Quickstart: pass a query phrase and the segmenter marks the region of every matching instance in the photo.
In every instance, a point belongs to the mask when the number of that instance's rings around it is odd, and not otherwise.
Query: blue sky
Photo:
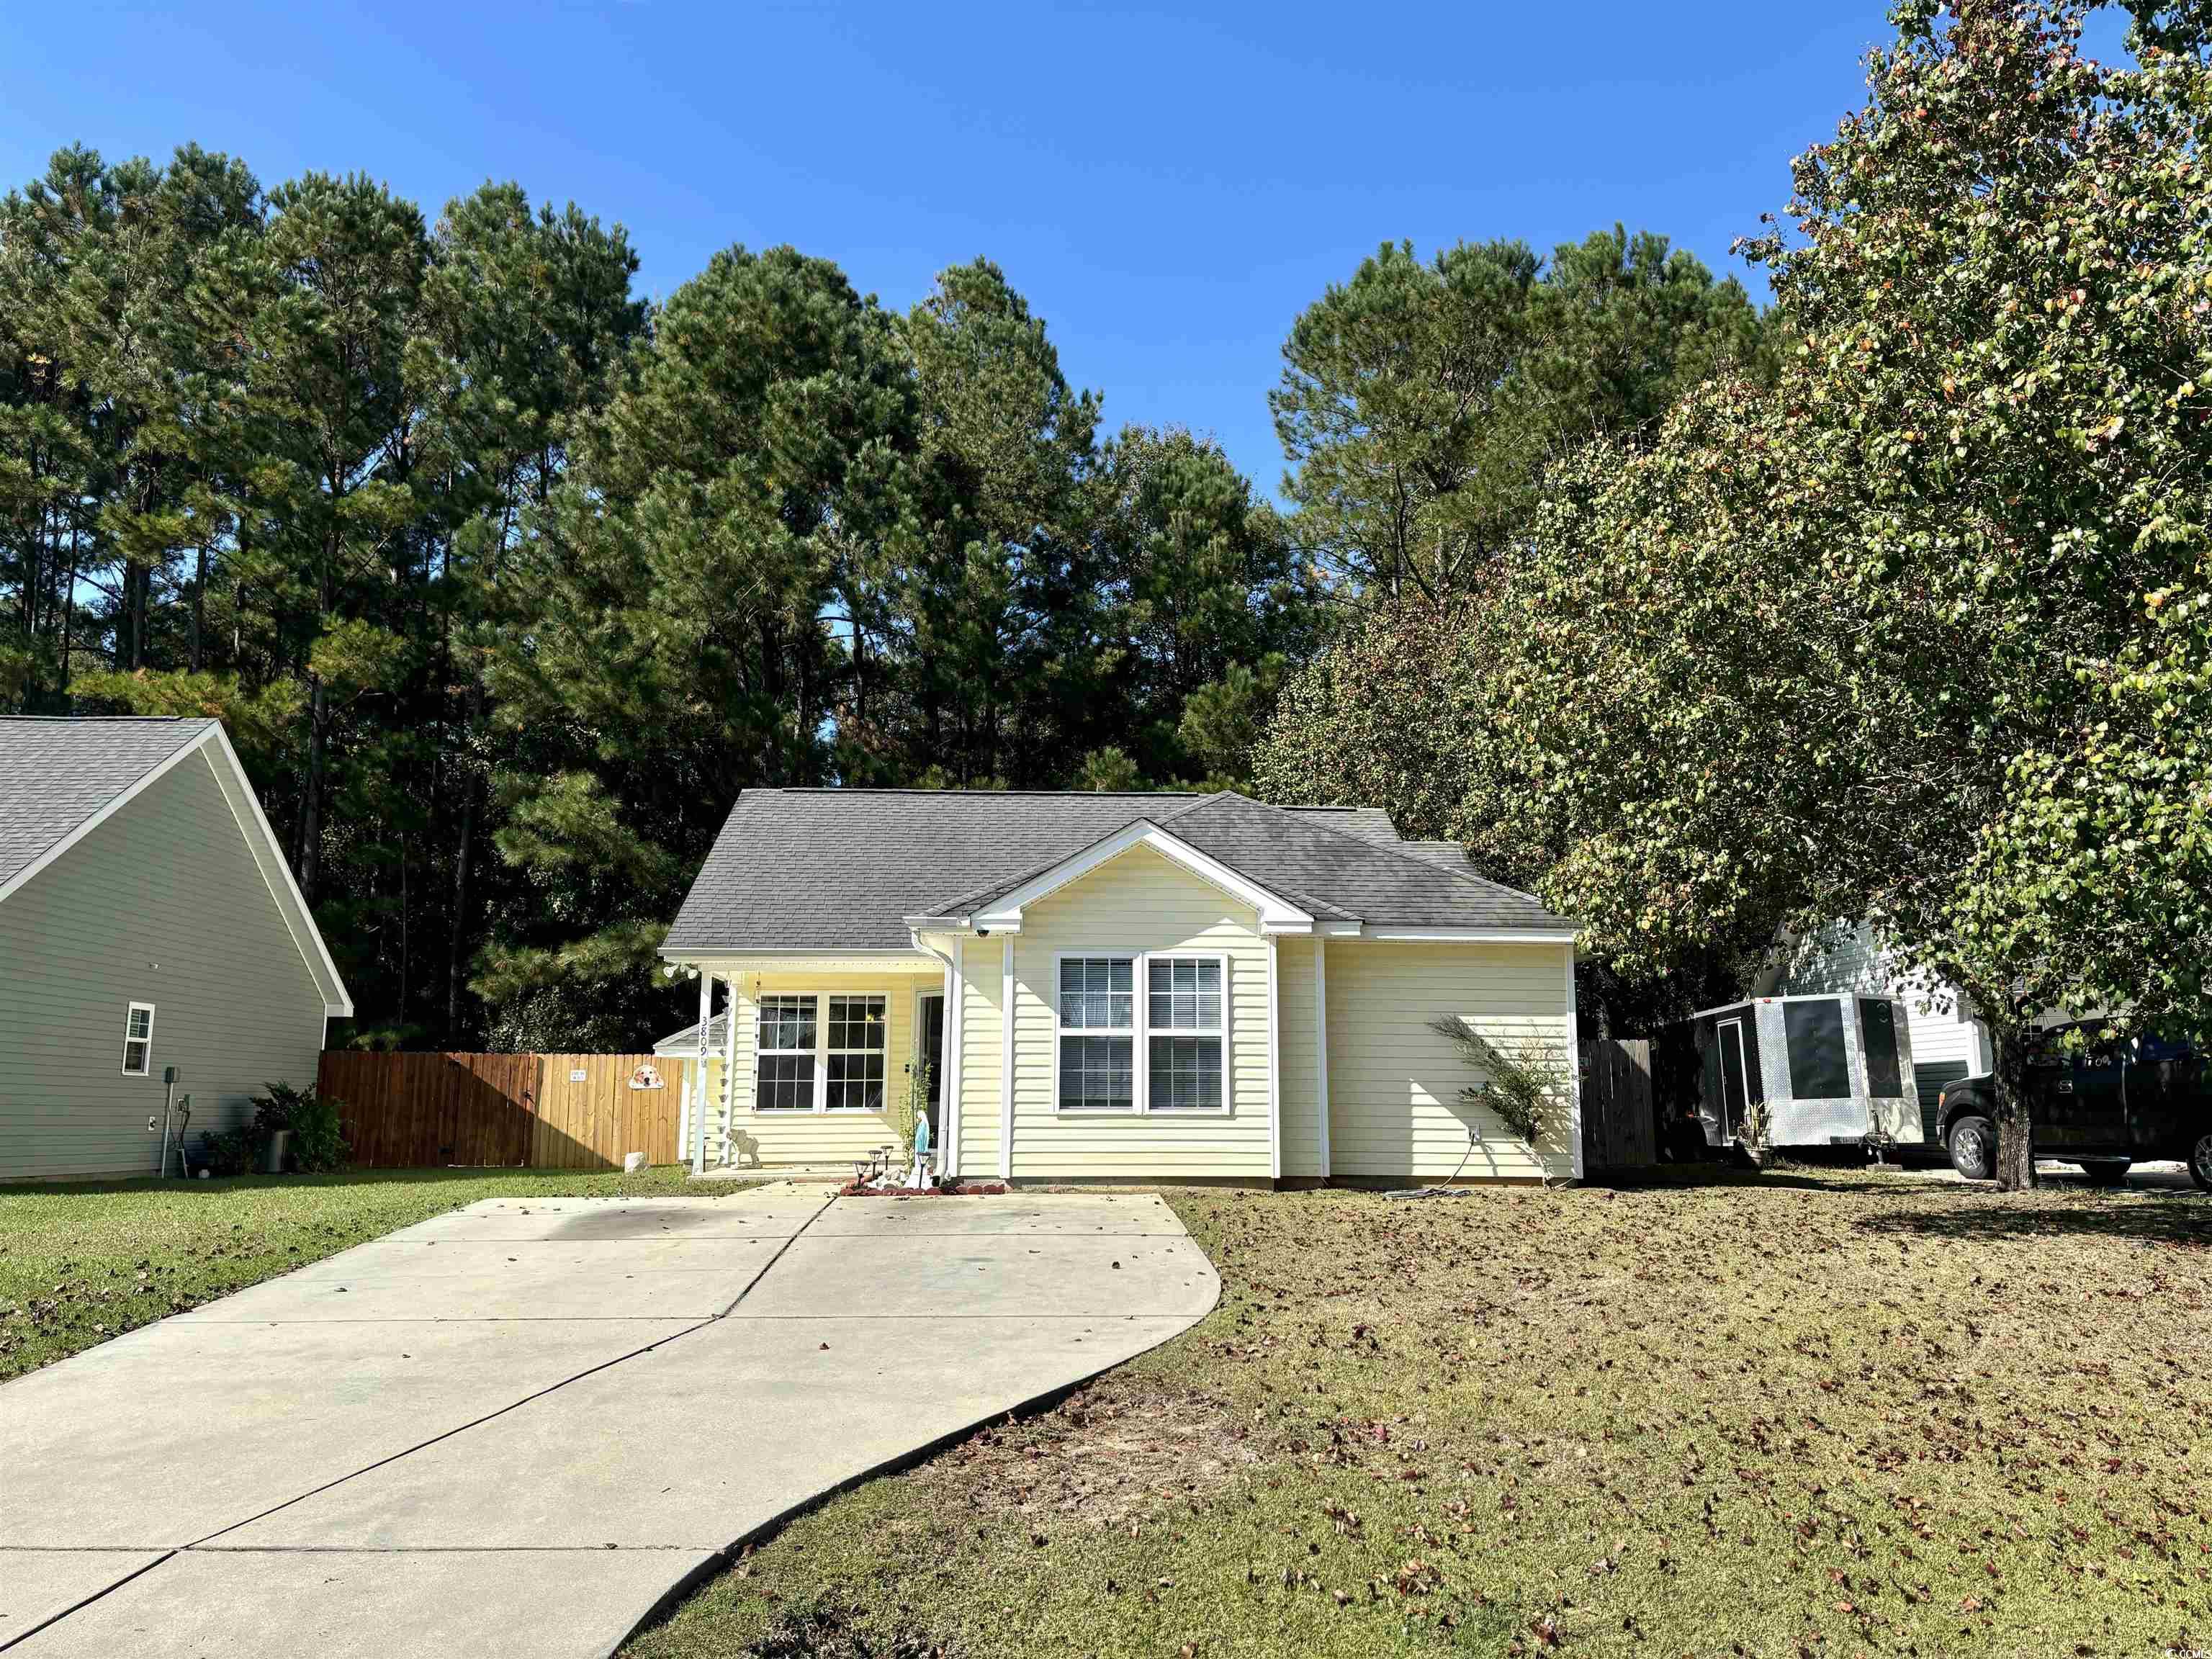
[[[1071,380],[1103,392],[1107,422],[1179,423],[1215,436],[1266,491],[1282,469],[1265,402],[1292,318],[1382,240],[1410,238],[1424,253],[1455,240],[1516,235],[1543,249],[1617,221],[1662,232],[1727,270],[1729,240],[1787,202],[1789,157],[1827,134],[1861,92],[1859,55],[1885,35],[1883,1],[1584,0],[1578,5],[1276,5],[1152,10],[1036,5],[942,7],[391,3],[131,8],[21,3],[0,11],[0,59],[10,65],[0,120],[0,182],[19,184],[64,143],[161,157],[186,139],[242,156],[268,185],[307,168],[368,171],[434,213],[448,198],[494,177],[625,224],[641,256],[644,291],[665,296],[723,246],[787,243],[839,262],[860,288],[903,308],[944,265],[988,254],[1046,318]]]

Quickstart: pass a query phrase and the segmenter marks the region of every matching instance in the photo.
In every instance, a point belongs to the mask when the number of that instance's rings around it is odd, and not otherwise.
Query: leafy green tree
[[[1675,946],[1766,922],[1869,915],[1905,962],[1964,987],[1990,1028],[1996,1058],[2002,1183],[2033,1183],[2021,1067],[2039,1010],[2100,1010],[2174,1034],[2212,1034],[2212,799],[2203,787],[2212,684],[2206,533],[2212,270],[2198,127],[2212,98],[2200,12],[2146,8],[2132,64],[2099,65],[2079,50],[2087,4],[1984,1],[1944,14],[1930,3],[1899,6],[1895,43],[1870,59],[1869,105],[1796,164],[1796,235],[1758,243],[1798,340],[1773,392],[1715,386],[1681,410],[1649,454],[1595,451],[1559,479],[1510,599],[1517,654],[1502,671],[1500,750],[1522,773],[1525,834],[1563,848],[1544,886],[1620,964],[1656,969]]]

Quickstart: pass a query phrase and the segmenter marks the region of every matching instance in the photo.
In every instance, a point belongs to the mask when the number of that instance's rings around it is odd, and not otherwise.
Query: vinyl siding
[[[1026,907],[1015,951],[1017,989],[1013,1174],[1017,1180],[1194,1178],[1267,1179],[1272,1172],[1268,1098],[1268,981],[1273,952],[1251,908],[1148,848],[1125,852],[1061,890]],[[1055,1108],[1057,1066],[1056,957],[1061,954],[1160,952],[1179,950],[1218,953],[1226,957],[1231,1097],[1226,1112],[1062,1115]],[[1000,955],[995,941],[970,941],[970,956],[988,958],[994,1006],[1000,999]],[[979,1078],[988,1067],[991,1120],[997,1122],[997,1049],[981,1063],[977,1045],[967,1051]]]
[[[1315,956],[1324,942],[1310,938],[1285,937],[1279,945],[1277,967],[1280,975],[1279,1042],[1282,1139],[1281,1175],[1286,1178],[1311,1178],[1321,1175],[1318,1113],[1318,1073],[1315,1026]]]
[[[1492,1041],[1540,1039],[1565,1056],[1568,1030],[1566,945],[1529,944],[1397,943],[1345,939],[1328,942],[1326,973],[1330,1034],[1331,1175],[1340,1177],[1434,1180],[1449,1176],[1465,1157],[1464,1180],[1571,1175],[1571,1138],[1564,1121],[1545,1146],[1540,1162],[1486,1109],[1463,1105],[1459,1091],[1476,1079],[1449,1039],[1430,1028],[1438,1016],[1461,1015]],[[1466,1127],[1478,1123],[1484,1138],[1469,1156]]]
[[[958,1175],[972,1179],[995,1180],[1000,1176],[1001,1107],[999,1079],[1002,1072],[1000,1009],[1003,1000],[1001,950],[996,939],[969,939],[963,943],[961,1030],[963,1044],[958,1128]]]
[[[252,1097],[270,1081],[312,1084],[324,1036],[324,1001],[203,752],[182,762],[0,905],[0,1179],[151,1175],[160,1157],[164,1066],[179,1067],[179,1094],[192,1097],[191,1137],[245,1121]],[[121,1073],[125,1008],[133,1000],[156,1005],[149,1076]]]
[[[708,1071],[707,1161],[711,1164],[734,1163],[741,1167],[835,1164],[862,1158],[886,1145],[902,1143],[903,1105],[913,1066],[917,993],[941,988],[942,972],[933,962],[918,962],[870,973],[810,971],[799,963],[787,971],[749,968],[735,973],[735,1060],[726,1089],[722,1058],[710,1057]],[[887,1031],[884,1109],[878,1111],[757,1110],[754,1109],[757,1006],[763,996],[802,995],[816,998],[817,1022],[827,1024],[827,999],[832,995],[881,995],[886,999]],[[690,1061],[680,1063],[688,1078]],[[682,1143],[688,1158],[690,1141]]]

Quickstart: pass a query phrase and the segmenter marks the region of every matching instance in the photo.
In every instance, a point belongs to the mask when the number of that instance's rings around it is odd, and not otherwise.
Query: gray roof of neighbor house
[[[0,889],[3,889],[173,756],[199,740],[216,722],[205,718],[74,718],[0,717]]]
[[[750,789],[741,793],[664,943],[663,955],[678,958],[726,951],[910,949],[908,916],[968,915],[1137,821],[1148,822],[1323,921],[1391,927],[1540,931],[1571,927],[1532,896],[1445,863],[1431,845],[1401,842],[1386,813],[1367,808],[1273,806],[1235,794],[893,791],[836,789]]]
[[[659,1055],[696,1055],[698,1046],[699,1024],[695,1021],[681,1030],[662,1037],[653,1044],[653,1052]],[[708,1048],[711,1055],[724,1052],[727,1038],[727,1012],[714,1014],[708,1024]]]

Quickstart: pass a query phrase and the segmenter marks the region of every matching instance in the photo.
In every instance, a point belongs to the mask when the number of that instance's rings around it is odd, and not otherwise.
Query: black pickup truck
[[[2042,1035],[2028,1062],[2026,1086],[2036,1157],[2078,1164],[2093,1182],[2118,1183],[2135,1161],[2184,1159],[2197,1186],[2212,1191],[2212,1081],[2204,1054],[2194,1047],[2142,1036],[2099,1041],[2102,1022],[2086,1022],[2075,1028],[2055,1027]],[[1940,1138],[1959,1174],[1970,1179],[1984,1179],[1994,1174],[1996,1146],[1993,1079],[1985,1073],[1948,1085],[1939,1097],[1937,1113]],[[2058,1041],[2069,1029],[2079,1029],[2090,1041],[2081,1053],[2069,1053]]]

